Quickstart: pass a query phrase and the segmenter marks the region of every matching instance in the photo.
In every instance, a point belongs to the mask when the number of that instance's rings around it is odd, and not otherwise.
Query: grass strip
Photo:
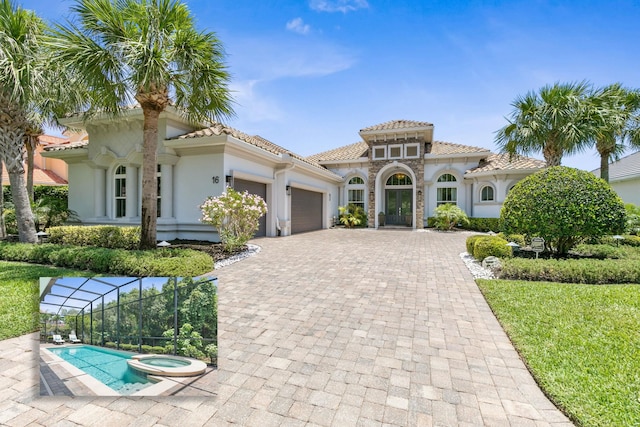
[[[489,304],[538,382],[552,400],[577,424],[583,426],[623,426],[640,425],[640,285],[617,285],[597,286],[591,285],[495,280],[478,280],[478,284]]]

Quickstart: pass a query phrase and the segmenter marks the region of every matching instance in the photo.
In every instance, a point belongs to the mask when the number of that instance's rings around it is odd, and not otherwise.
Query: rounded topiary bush
[[[474,251],[474,247],[477,240],[481,238],[486,237],[485,235],[471,235],[473,236],[469,236],[466,240],[466,248],[468,253],[472,255],[473,255]]]
[[[497,236],[482,236],[476,240],[473,249],[473,257],[482,262],[487,256],[494,256],[500,258],[508,258],[512,256],[511,248],[507,245],[507,241]]]
[[[553,250],[561,254],[566,254],[573,246],[586,238],[622,233],[626,224],[626,214],[623,202],[608,183],[589,172],[567,167],[557,166],[540,171],[520,181],[509,193],[501,209],[501,220],[503,231],[509,234],[524,234],[532,237],[536,236],[543,237],[547,245]]]

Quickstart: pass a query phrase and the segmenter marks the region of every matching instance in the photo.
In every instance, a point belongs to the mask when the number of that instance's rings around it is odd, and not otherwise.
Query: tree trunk
[[[558,147],[553,143],[547,143],[544,147],[543,151],[543,155],[546,162],[546,167],[560,166],[563,154],[562,149]]]
[[[21,172],[8,170],[11,188],[12,197],[16,212],[16,217],[20,242],[33,243],[37,243],[37,239],[34,220],[26,187],[24,176],[24,168]]]
[[[158,122],[160,111],[155,109],[143,106],[144,121],[143,128],[143,161],[142,184],[141,228],[140,249],[155,249],[157,242],[157,179],[156,177],[157,165]]]
[[[601,156],[600,163],[600,177],[606,181],[607,182],[609,182],[609,153],[601,153],[600,156]]]

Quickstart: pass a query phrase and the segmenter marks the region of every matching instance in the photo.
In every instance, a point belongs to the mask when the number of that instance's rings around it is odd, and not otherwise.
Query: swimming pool
[[[76,346],[71,347],[53,348],[48,348],[49,351],[59,357],[90,375],[117,392],[122,395],[130,395],[151,385],[154,383],[143,374],[131,369],[126,362],[131,359],[131,353],[126,353],[114,350],[90,346]]]

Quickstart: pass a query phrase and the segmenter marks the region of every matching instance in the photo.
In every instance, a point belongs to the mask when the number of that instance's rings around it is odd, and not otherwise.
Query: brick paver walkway
[[[215,272],[219,279],[219,383],[217,400],[198,398],[39,398],[35,335],[0,342],[0,425],[94,425],[143,426],[147,425],[186,426],[241,424],[251,426],[380,426],[384,425],[467,426],[572,426],[539,390],[490,310],[458,254],[464,250],[465,233],[452,233],[334,229],[283,238],[256,240],[263,249],[258,255]]]

